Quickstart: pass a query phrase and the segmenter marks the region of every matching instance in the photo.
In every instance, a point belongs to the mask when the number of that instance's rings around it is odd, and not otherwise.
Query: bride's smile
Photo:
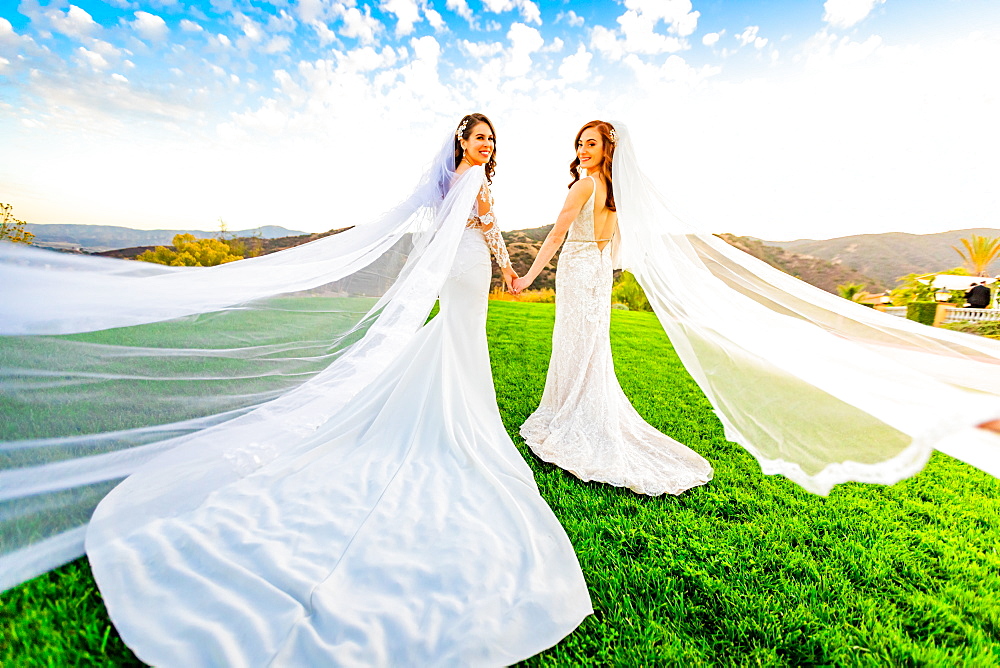
[[[591,170],[599,166],[603,160],[603,146],[599,133],[591,129],[587,129],[582,135],[577,148],[577,156],[581,166]]]
[[[474,128],[468,139],[462,141],[466,159],[473,165],[480,165],[488,162],[493,153],[495,141],[494,135],[486,123],[478,123]]]

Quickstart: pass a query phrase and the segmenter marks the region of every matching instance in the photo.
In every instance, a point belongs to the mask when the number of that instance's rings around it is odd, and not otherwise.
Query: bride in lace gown
[[[607,123],[595,121],[583,126],[576,138],[577,155],[570,168],[574,179],[559,217],[525,276],[514,281],[515,293],[527,288],[562,245],[556,277],[556,318],[552,338],[552,353],[541,405],[520,428],[525,441],[540,458],[564,468],[583,480],[604,482],[648,495],[677,494],[712,479],[712,467],[699,454],[653,428],[637,413],[622,390],[615,375],[609,336],[617,216],[611,186],[610,165],[614,149],[613,128]],[[581,178],[579,168],[585,169],[588,175]]]
[[[440,311],[372,382],[297,442],[282,442],[280,454],[250,451],[240,475],[225,484],[204,488],[202,480],[228,462],[203,454],[213,446],[212,434],[178,447],[132,474],[101,501],[88,530],[87,551],[107,609],[120,635],[142,660],[157,666],[504,665],[522,660],[557,643],[593,611],[576,556],[562,527],[539,494],[530,471],[504,429],[495,400],[485,330],[492,250],[508,284],[514,275],[493,215],[489,184],[495,162],[493,125],[479,114],[466,116],[456,131],[454,177],[445,204],[462,192],[470,215],[451,256],[455,259],[440,292]],[[246,438],[266,442],[268,424],[254,426]]]

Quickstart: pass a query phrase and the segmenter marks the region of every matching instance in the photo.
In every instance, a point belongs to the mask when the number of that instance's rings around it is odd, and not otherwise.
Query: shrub
[[[630,310],[637,311],[653,311],[644,292],[635,277],[629,272],[623,271],[619,277],[612,290],[612,302],[626,305]]]
[[[525,290],[521,294],[516,296],[507,292],[502,288],[495,288],[490,292],[489,299],[501,301],[519,301],[533,303],[555,303],[555,291],[550,288],[545,288],[537,290]]]
[[[936,302],[924,302],[912,302],[907,305],[907,319],[914,320],[923,324],[929,325],[933,325],[937,307]]]
[[[942,326],[948,329],[954,330],[1000,340],[1000,321],[964,321],[962,322],[950,323]]]
[[[179,234],[174,236],[173,240],[174,250],[159,245],[155,250],[147,251],[136,257],[137,260],[171,266],[213,266],[243,259],[243,256],[232,254],[230,246],[226,243],[217,239],[198,239],[190,234]]]

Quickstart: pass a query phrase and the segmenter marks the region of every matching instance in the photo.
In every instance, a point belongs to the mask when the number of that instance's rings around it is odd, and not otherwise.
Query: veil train
[[[974,426],[1000,416],[1000,342],[941,329],[890,316],[830,294],[782,272],[678,218],[640,168],[628,130],[623,123],[613,122],[618,137],[613,162],[613,184],[620,222],[622,267],[634,273],[683,363],[709,399],[729,438],[755,455],[765,473],[785,475],[808,490],[825,496],[838,482],[857,481],[890,484],[918,472],[937,448],[1000,478],[1000,437]]]

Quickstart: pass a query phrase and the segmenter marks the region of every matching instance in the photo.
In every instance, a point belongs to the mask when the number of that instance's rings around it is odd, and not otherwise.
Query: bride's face
[[[590,174],[599,167],[603,161],[604,157],[603,142],[600,133],[594,128],[588,128],[582,134],[578,142],[577,149],[577,156],[580,162],[580,166],[586,168]]]
[[[466,159],[473,165],[482,165],[488,162],[493,153],[495,143],[495,139],[489,125],[483,121],[474,126],[467,140],[462,140],[461,144],[465,152]]]

